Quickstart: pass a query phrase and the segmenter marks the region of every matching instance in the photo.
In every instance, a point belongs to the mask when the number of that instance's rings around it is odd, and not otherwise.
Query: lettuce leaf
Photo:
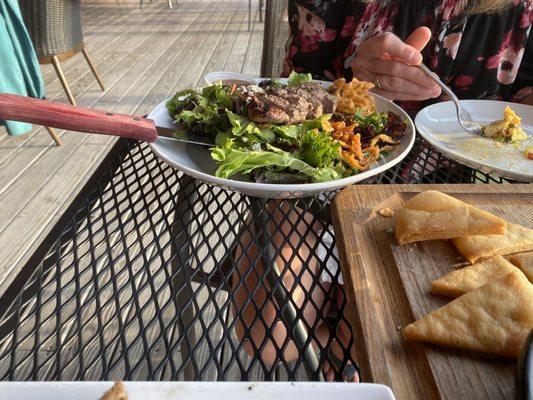
[[[324,182],[338,179],[351,174],[348,174],[346,169],[339,163],[338,165],[320,168],[316,169],[315,173],[313,176],[313,182]]]
[[[287,172],[279,172],[275,170],[272,171],[268,170],[263,173],[264,180],[268,183],[287,184],[305,183],[309,182],[311,178],[306,175],[301,173]]]
[[[186,90],[176,93],[174,97],[167,102],[167,110],[177,123],[182,124],[189,130],[213,136],[219,132],[224,131],[229,128],[229,123],[228,118],[225,112],[226,108],[232,107],[232,101],[231,96],[227,89],[219,85],[215,84],[204,88],[201,93],[193,90]]]
[[[232,135],[238,138],[241,142],[250,146],[256,143],[264,143],[272,141],[275,137],[274,132],[269,128],[260,128],[252,121],[245,117],[239,116],[228,110],[225,110],[231,125],[231,131]]]
[[[307,130],[313,129],[317,129],[321,130],[325,132],[330,132],[334,130],[330,122],[329,122],[331,118],[331,114],[324,114],[319,117],[313,120],[307,120],[303,122],[303,127]]]
[[[296,125],[271,125],[270,128],[276,136],[276,137],[287,140],[290,143],[297,143],[299,137],[302,130],[302,124],[298,124]]]
[[[341,148],[340,144],[336,141],[327,133],[322,132],[318,129],[310,129],[303,133],[300,138],[300,148],[298,157],[310,165],[317,168],[322,168],[331,166],[335,162],[340,160],[340,154]]]
[[[297,73],[294,71],[292,71],[289,76],[287,82],[288,86],[298,86],[298,85],[312,81],[312,75],[309,73]]]
[[[193,104],[198,102],[200,98],[200,94],[194,90],[185,90],[178,92],[167,102],[166,106],[170,116],[175,117],[178,113],[182,111],[187,107]]]
[[[382,134],[388,122],[388,115],[386,112],[376,113],[371,114],[365,117],[358,109],[353,117],[354,121],[358,123],[361,129],[367,129],[371,124],[374,128],[376,134]]]
[[[219,109],[232,109],[233,105],[233,102],[231,94],[228,88],[222,86],[220,82],[216,82],[215,84],[207,86],[202,89],[202,95],[210,101],[215,103]]]
[[[298,159],[289,153],[276,148],[267,144],[268,151],[256,151],[244,150],[227,147],[217,147],[212,149],[211,155],[214,160],[221,163],[216,171],[216,177],[228,178],[238,173],[248,174],[253,170],[257,168],[274,166],[283,168],[287,168],[304,174],[312,178],[317,171],[311,166],[303,161]]]

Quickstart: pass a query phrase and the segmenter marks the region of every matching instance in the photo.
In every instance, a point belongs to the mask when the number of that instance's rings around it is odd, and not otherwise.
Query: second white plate
[[[518,145],[498,143],[492,140],[471,135],[462,129],[457,119],[454,105],[451,101],[434,104],[425,108],[418,113],[415,119],[415,124],[418,131],[428,142],[448,157],[468,166],[486,173],[493,174],[518,181],[533,182],[533,160],[529,160],[524,154],[525,147],[533,145],[533,107],[522,104],[487,100],[462,100],[461,104],[467,109],[476,121],[484,125],[503,118],[503,111],[508,104],[522,119],[522,125],[529,138]]]
[[[209,400],[213,399],[226,400],[275,400],[288,398],[294,400],[321,400],[325,398],[332,398],[336,400],[395,400],[392,391],[385,385],[365,383],[309,383],[295,382],[291,383],[237,382],[230,383],[216,382],[124,382],[130,400]],[[72,400],[99,400],[104,393],[113,386],[113,382],[1,382],[0,387],[0,400]]]

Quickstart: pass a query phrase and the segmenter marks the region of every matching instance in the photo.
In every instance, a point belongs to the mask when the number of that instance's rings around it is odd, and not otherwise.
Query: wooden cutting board
[[[417,193],[430,189],[439,190],[512,222],[533,228],[533,185],[496,185],[466,184],[459,185],[354,185],[343,190],[333,199],[332,214],[343,276],[348,295],[348,316],[355,336],[356,350],[364,381],[371,381],[391,386],[398,400],[409,399],[512,399],[515,391],[514,375],[516,362],[497,359],[489,356],[421,343],[409,343],[403,340],[402,329],[411,322],[448,303],[449,299],[429,293],[430,282],[453,269],[452,265],[460,262],[458,254],[449,241],[430,241],[398,246],[393,233],[395,219],[381,216],[377,211],[386,207],[396,210]]]

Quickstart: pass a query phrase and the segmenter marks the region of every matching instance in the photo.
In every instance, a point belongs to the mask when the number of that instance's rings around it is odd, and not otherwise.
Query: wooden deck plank
[[[248,32],[248,16],[243,21],[238,33],[237,37],[230,50],[226,61],[223,68],[220,70],[235,72],[241,72],[245,61],[246,51],[248,47],[248,43],[250,39],[251,30]],[[254,29],[262,29],[262,24],[261,26],[255,26]],[[256,14],[252,14],[253,17]]]
[[[263,33],[262,26],[264,24],[259,22],[259,13],[256,12],[252,21],[252,27],[250,33],[250,37],[246,51],[245,60],[243,64],[241,72],[252,76],[258,76],[260,71],[261,57]]]
[[[148,21],[156,14],[161,13],[161,4],[160,6],[145,10],[131,9],[124,13],[117,13],[118,7],[106,7],[104,10],[94,7],[88,11],[93,13],[83,23],[83,28],[84,40],[86,47],[96,59],[104,57],[98,57],[99,53],[110,46],[118,48],[115,44],[125,33],[142,26],[144,21]],[[70,78],[73,68],[85,63],[81,55],[69,58],[61,63],[67,78]],[[49,63],[41,66],[43,77],[47,85],[53,81],[58,80],[57,75],[53,67]],[[82,6],[85,7],[83,1]]]

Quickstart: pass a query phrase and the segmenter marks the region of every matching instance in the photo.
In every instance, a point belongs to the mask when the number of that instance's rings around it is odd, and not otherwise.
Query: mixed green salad
[[[373,138],[386,133],[397,121],[389,121],[391,113],[375,113],[365,116],[360,113],[349,115],[337,113],[323,113],[315,118],[307,119],[297,123],[284,123],[265,121],[269,118],[276,120],[277,116],[272,114],[277,108],[308,107],[310,113],[316,115],[327,109],[331,94],[325,94],[323,104],[318,104],[315,99],[309,97],[306,104],[297,96],[304,97],[316,87],[311,85],[311,75],[292,73],[286,85],[274,80],[268,81],[260,87],[254,85],[237,87],[218,82],[198,90],[184,90],[177,93],[167,104],[168,112],[176,122],[195,134],[203,135],[217,143],[211,150],[211,156],[218,165],[216,176],[222,178],[237,178],[269,183],[289,183],[322,182],[349,176],[358,173],[358,169],[349,163],[343,155],[342,141],[334,139],[334,123],[343,120],[360,128],[361,132],[371,132],[365,140],[369,143]],[[278,118],[293,117],[301,110],[291,108]],[[251,118],[250,104],[254,100],[254,122]],[[277,98],[285,96],[288,101],[283,102]]]

